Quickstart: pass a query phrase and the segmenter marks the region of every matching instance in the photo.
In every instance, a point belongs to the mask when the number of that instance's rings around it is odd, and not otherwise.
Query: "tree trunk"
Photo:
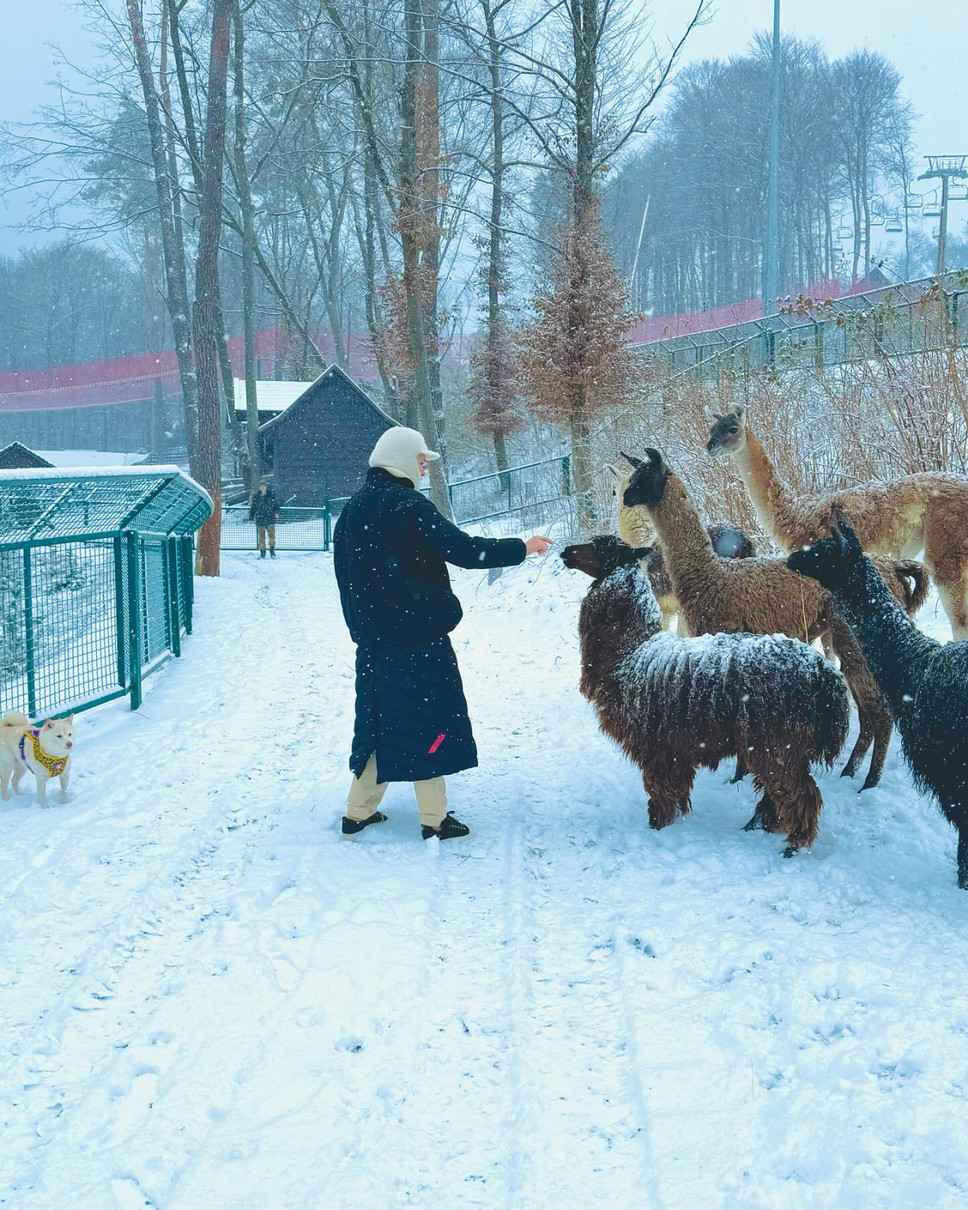
[[[241,252],[245,395],[246,401],[247,492],[251,496],[258,488],[261,476],[258,436],[259,425],[255,359],[254,326],[254,261],[253,248],[255,241],[253,208],[246,153],[246,122],[244,88],[244,16],[237,7],[234,17],[234,157],[242,225]]]
[[[171,178],[158,98],[138,0],[125,0],[137,68],[144,98],[161,233],[168,307],[182,391],[187,445],[191,465],[193,453],[197,454],[198,428],[198,387],[193,354],[192,328],[190,324],[186,265],[183,245],[176,239],[173,216],[174,196],[179,183]]]
[[[205,143],[199,215],[199,231],[196,263],[194,312],[199,390],[199,434],[198,479],[212,497],[215,511],[199,532],[195,573],[202,575],[219,575],[221,516],[221,444],[219,360],[219,345],[222,335],[218,326],[218,250],[221,221],[226,114],[227,74],[231,22],[237,0],[213,0]]]

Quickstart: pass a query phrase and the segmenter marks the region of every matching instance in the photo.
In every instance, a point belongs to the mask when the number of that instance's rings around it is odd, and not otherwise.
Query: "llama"
[[[892,717],[848,628],[836,615],[829,596],[817,583],[792,573],[783,558],[724,560],[716,556],[694,504],[681,480],[667,467],[659,451],[650,448],[647,461],[623,455],[635,469],[625,493],[626,505],[645,504],[653,518],[681,612],[691,634],[727,632],[780,633],[810,642],[828,633],[858,708],[861,734],[842,773],[853,777],[873,741],[873,755],[863,790],[878,784],[886,757],[892,728]],[[910,614],[920,607],[926,595],[927,575],[921,563],[878,558],[875,564],[896,597]]]
[[[630,477],[628,473],[613,465],[608,465],[607,469],[612,481],[613,493],[618,503],[618,536],[631,547],[645,549],[648,553],[643,556],[643,565],[647,572],[662,615],[662,629],[668,630],[672,620],[680,611],[666,567],[661,547],[657,544],[655,530],[647,509],[641,506],[629,507],[624,504],[623,496]],[[713,523],[706,528],[716,554],[724,558],[751,558],[756,553],[752,541],[744,531],[727,523]],[[678,633],[685,634],[685,624],[680,616]]]
[[[646,573],[638,563],[642,553],[611,535],[563,550],[565,566],[584,572],[594,580],[580,607],[581,693],[593,703],[601,727],[641,769],[646,791],[650,826],[659,830],[689,811],[694,774],[699,767],[715,768],[726,757],[743,752],[762,798],[746,830],[760,826],[787,832],[786,857],[815,840],[822,800],[809,768],[813,762],[831,766],[846,741],[849,712],[844,680],[818,652],[796,640],[780,636],[724,635],[684,638],[661,632],[661,615]]]
[[[922,473],[903,477],[885,484],[860,485],[825,495],[795,496],[779,477],[764,448],[747,424],[745,409],[738,404],[714,422],[706,448],[714,456],[725,453],[731,455],[764,529],[782,551],[790,553],[827,535],[831,507],[840,507],[852,517],[862,544],[868,553],[908,559],[924,551],[924,561],[935,581],[955,639],[968,640],[968,478],[944,473]]]
[[[817,579],[831,594],[838,609],[858,641],[877,682],[894,712],[904,754],[918,787],[935,795],[946,818],[958,829],[957,874],[958,887],[968,890],[968,641],[940,644],[922,633],[901,610],[864,552],[857,533],[842,510],[833,510],[830,535],[792,554],[787,562],[797,573]]]

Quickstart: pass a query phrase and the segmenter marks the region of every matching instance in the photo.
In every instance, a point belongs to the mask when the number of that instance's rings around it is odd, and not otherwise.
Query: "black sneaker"
[[[341,829],[342,835],[347,836],[352,836],[357,834],[370,825],[387,821],[388,816],[380,811],[376,811],[369,817],[361,821],[353,820],[348,817],[344,816],[342,820]]]
[[[469,826],[459,821],[452,813],[448,812],[438,829],[435,829],[427,825],[422,825],[421,830],[423,839],[427,840],[436,837],[441,840],[460,838],[470,835],[471,830]]]
[[[276,559],[276,552],[275,548],[271,548],[269,553],[272,559]]]

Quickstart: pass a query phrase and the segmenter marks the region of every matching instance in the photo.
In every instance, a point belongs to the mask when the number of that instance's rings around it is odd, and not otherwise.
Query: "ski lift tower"
[[[941,179],[941,198],[937,269],[938,277],[944,274],[946,266],[947,219],[949,196],[949,182],[953,179],[961,179],[968,178],[967,155],[949,155],[947,156],[928,156],[928,171],[920,175],[919,179]]]

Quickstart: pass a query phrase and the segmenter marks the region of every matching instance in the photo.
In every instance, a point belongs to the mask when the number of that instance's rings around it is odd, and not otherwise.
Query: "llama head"
[[[629,479],[629,472],[613,463],[608,463],[605,467],[606,478],[613,498],[620,503],[622,495]]]
[[[661,501],[670,472],[659,451],[651,447],[646,449],[646,458],[642,459],[623,453],[622,455],[634,469],[622,498],[624,503],[628,507],[639,505],[654,507]]]
[[[786,563],[791,570],[816,580],[825,588],[832,591],[844,586],[850,574],[861,561],[863,551],[856,533],[846,515],[839,508],[833,507],[830,518],[831,536],[817,541],[790,555]]]
[[[745,407],[738,404],[732,407],[724,414],[713,413],[714,420],[707,443],[707,452],[714,457],[724,454],[735,454],[741,451],[746,443]]]
[[[637,563],[650,553],[651,547],[633,548],[619,538],[612,535],[600,535],[585,543],[569,545],[562,550],[561,555],[562,560],[568,568],[581,571],[596,581],[603,579],[624,566]]]

